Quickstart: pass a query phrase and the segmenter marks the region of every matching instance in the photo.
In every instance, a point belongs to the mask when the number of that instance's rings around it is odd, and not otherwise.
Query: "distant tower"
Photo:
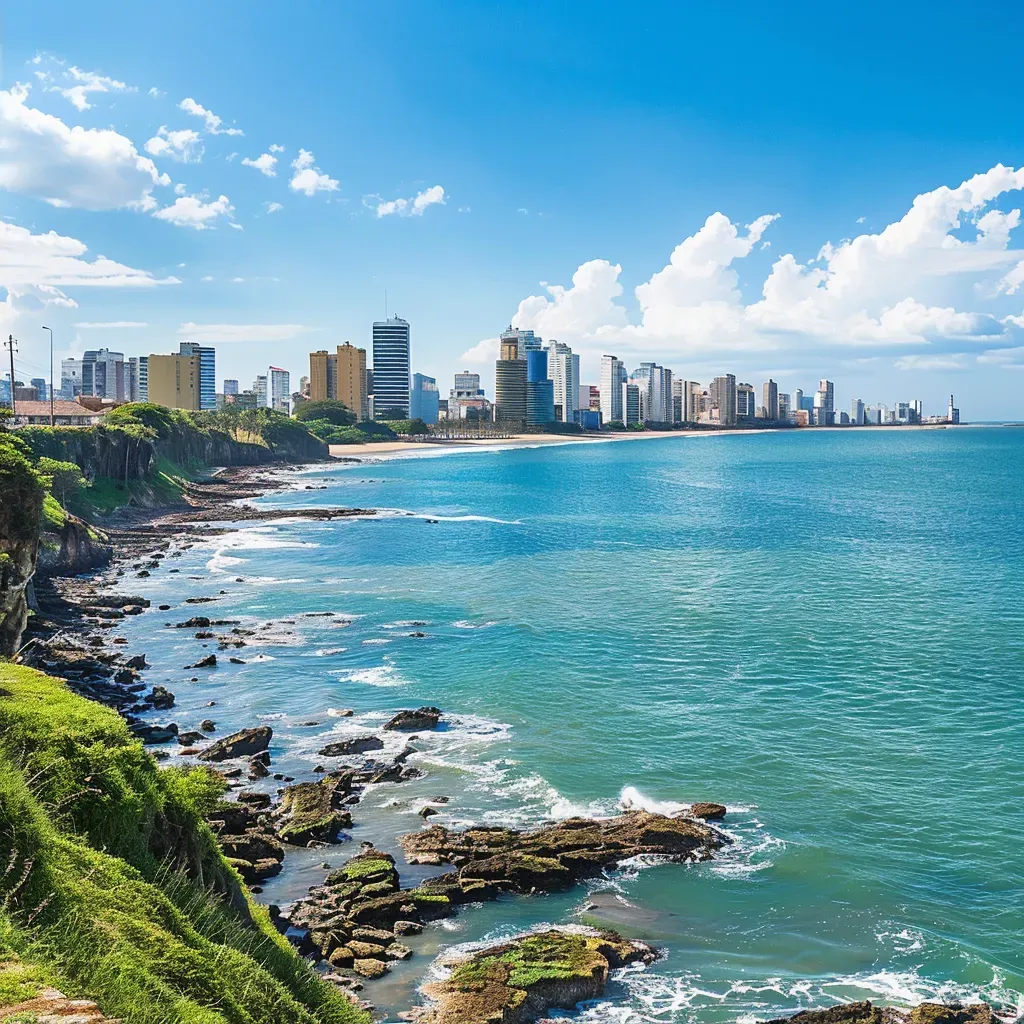
[[[947,421],[951,424],[959,424],[959,409],[954,406],[954,398],[952,394],[950,394],[947,413]]]

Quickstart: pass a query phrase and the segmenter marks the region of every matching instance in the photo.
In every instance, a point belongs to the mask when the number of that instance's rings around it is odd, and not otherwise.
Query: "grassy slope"
[[[201,819],[203,809],[218,796],[220,785],[206,770],[159,770],[115,713],[71,693],[59,682],[31,669],[0,663],[0,961],[17,965],[0,970],[0,1006],[25,999],[38,984],[52,983],[70,994],[94,998],[108,1015],[122,1018],[126,1024],[222,1024],[284,1024],[367,1024],[369,1017],[317,977],[274,930],[262,909],[248,901]]]

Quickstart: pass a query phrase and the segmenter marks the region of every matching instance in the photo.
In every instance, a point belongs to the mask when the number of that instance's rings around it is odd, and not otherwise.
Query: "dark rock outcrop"
[[[425,887],[458,902],[492,897],[501,891],[525,892],[561,889],[628,858],[640,855],[654,855],[677,861],[698,861],[710,859],[714,851],[730,842],[729,838],[714,828],[689,818],[673,817],[634,810],[612,819],[598,820],[575,818],[527,832],[495,827],[480,827],[455,832],[439,825],[401,837],[400,842],[410,864],[455,864],[459,870],[425,883]]]
[[[293,906],[288,922],[294,927],[308,930],[308,939],[324,958],[335,967],[351,967],[365,977],[372,978],[386,973],[392,960],[405,958],[404,947],[400,947],[401,956],[388,955],[398,934],[409,934],[424,922],[452,915],[453,909],[447,897],[420,889],[401,889],[394,858],[365,844],[363,850],[329,875],[324,884],[310,890],[310,897]],[[372,961],[376,966],[363,963],[363,970],[355,966],[361,961]]]
[[[910,1009],[878,1006],[868,1001],[859,1001],[830,1007],[819,1010],[806,1010],[789,1017],[773,1019],[765,1024],[853,1024],[999,1024],[999,1019],[989,1004],[981,1003],[967,1005],[953,1004],[922,1003]]]
[[[689,812],[690,816],[709,821],[714,820],[721,820],[726,816],[727,810],[726,806],[718,803],[708,802],[697,802],[690,806]]]
[[[254,728],[245,729],[218,740],[200,754],[200,759],[208,761],[219,761],[248,756],[267,750],[273,734],[270,726],[259,726]]]
[[[397,713],[382,727],[386,730],[397,731],[428,731],[437,727],[442,714],[441,709],[431,706],[425,706],[414,710],[402,710]]]
[[[351,792],[351,773],[340,773],[315,782],[307,782],[287,787],[283,792],[277,813],[278,824],[278,834],[282,841],[299,846],[306,846],[312,842],[327,843],[336,841],[339,831],[352,826],[351,814],[342,804]]]
[[[418,1019],[425,1024],[524,1024],[545,1016],[550,1009],[573,1010],[579,1002],[597,998],[604,993],[611,970],[628,964],[652,962],[657,956],[651,947],[608,931],[569,932],[553,929],[544,932],[532,933],[474,952],[469,958],[455,963],[451,975],[444,981],[427,986],[426,993],[434,1001]]]

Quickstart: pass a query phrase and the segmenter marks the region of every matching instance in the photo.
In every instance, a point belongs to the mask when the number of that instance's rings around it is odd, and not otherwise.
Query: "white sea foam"
[[[233,565],[241,564],[245,559],[239,556],[239,552],[279,549],[313,548],[320,547],[315,542],[301,541],[280,536],[276,526],[256,526],[237,530],[216,538],[213,543],[215,547],[214,553],[207,563],[207,567],[211,572],[222,573]]]
[[[393,642],[391,638],[369,638],[361,641],[363,645],[386,645]]]
[[[397,687],[407,685],[409,681],[400,675],[393,664],[384,664],[367,668],[336,670],[331,672],[339,681],[381,687]]]
[[[452,623],[455,628],[464,629],[482,629],[491,627],[499,624],[495,621],[475,622],[467,620],[458,620]]]

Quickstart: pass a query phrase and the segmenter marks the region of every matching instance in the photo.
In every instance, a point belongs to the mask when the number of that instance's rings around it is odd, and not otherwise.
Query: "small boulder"
[[[185,668],[203,668],[216,667],[217,663],[217,659],[215,654],[211,654],[200,659],[192,665],[186,665]]]
[[[431,706],[426,706],[413,710],[402,710],[397,713],[384,725],[384,729],[390,731],[405,731],[410,732],[424,730],[428,731],[437,727],[442,714],[441,709]]]
[[[271,727],[264,725],[253,728],[244,729],[215,742],[200,755],[201,759],[209,761],[219,761],[248,756],[267,750],[273,734]]]
[[[352,970],[363,977],[370,979],[379,978],[389,971],[389,967],[385,962],[376,959],[356,958],[352,964]]]
[[[705,820],[720,820],[725,817],[727,810],[726,806],[718,803],[708,802],[697,802],[690,807],[689,814],[693,817],[699,818]]]
[[[159,685],[155,685],[147,700],[154,708],[162,710],[173,707],[175,703],[175,695],[164,687]]]
[[[200,729],[205,732],[214,732],[216,728],[215,724],[212,720],[208,719],[204,719],[200,725]]]

